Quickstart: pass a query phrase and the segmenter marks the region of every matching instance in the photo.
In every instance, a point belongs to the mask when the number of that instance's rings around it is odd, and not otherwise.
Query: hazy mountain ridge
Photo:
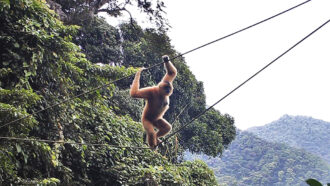
[[[285,115],[279,119],[264,126],[248,128],[247,131],[252,133],[259,137],[268,141],[273,142],[283,143],[292,147],[304,149],[311,153],[319,156],[325,160],[330,164],[330,122],[327,122],[310,117],[302,116],[293,116]]]
[[[294,117],[286,115],[276,121],[264,126],[267,130],[262,130],[263,127],[258,127],[248,130],[253,130],[258,132],[260,136],[276,139],[281,143],[272,142],[247,131],[238,131],[236,139],[231,143],[228,149],[224,152],[222,157],[212,158],[205,155],[197,155],[186,153],[186,159],[202,159],[213,169],[218,181],[222,185],[291,185],[306,185],[305,180],[311,178],[317,179],[321,181],[325,184],[330,182],[330,166],[324,159],[301,148],[294,148],[292,144],[290,146],[285,144],[288,140],[292,143],[296,141],[296,144],[302,144],[308,147],[315,145],[314,150],[318,152],[327,142],[320,141],[328,138],[324,136],[328,129],[321,120],[316,120],[312,118],[300,116]],[[298,123],[292,121],[300,121],[301,124],[299,130],[294,127],[297,125],[288,125],[291,123]],[[282,132],[281,137],[276,138],[276,134]],[[323,145],[312,144],[316,141]],[[306,136],[306,130],[309,130],[308,136]],[[277,127],[286,131],[277,130]],[[270,130],[270,134],[264,133]],[[309,139],[311,143],[307,143]],[[289,131],[294,129],[294,132]]]

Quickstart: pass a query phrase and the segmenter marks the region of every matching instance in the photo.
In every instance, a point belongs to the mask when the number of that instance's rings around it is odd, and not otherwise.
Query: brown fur
[[[169,97],[173,92],[173,88],[172,83],[175,78],[177,74],[177,71],[173,64],[169,61],[165,63],[166,73],[160,83],[156,86],[143,88],[141,90],[139,87],[140,75],[143,69],[142,67],[136,74],[131,87],[130,95],[135,98],[142,98],[146,100],[146,103],[142,115],[142,123],[147,134],[147,139],[148,143],[151,148],[155,148],[160,141],[159,138],[164,136],[170,132],[172,128],[170,124],[162,117],[169,108]],[[159,130],[155,133],[154,127]]]

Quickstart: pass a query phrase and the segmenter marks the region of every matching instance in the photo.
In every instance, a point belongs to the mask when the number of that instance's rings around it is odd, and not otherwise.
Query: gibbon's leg
[[[160,137],[162,137],[169,133],[172,129],[171,123],[170,125],[166,120],[161,118],[162,119],[158,119],[155,123],[155,127],[158,129],[157,136],[157,140]]]
[[[143,126],[146,132],[147,140],[148,143],[151,148],[155,148],[155,147],[157,144],[157,137],[156,139],[157,135],[156,132],[154,130],[154,125],[149,121],[145,119],[142,119]]]

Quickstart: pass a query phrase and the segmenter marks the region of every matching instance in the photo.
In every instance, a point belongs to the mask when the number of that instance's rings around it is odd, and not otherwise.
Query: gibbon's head
[[[166,96],[171,95],[173,91],[173,87],[171,83],[167,81],[163,81],[161,82],[160,82],[158,86],[159,86],[160,94]]]

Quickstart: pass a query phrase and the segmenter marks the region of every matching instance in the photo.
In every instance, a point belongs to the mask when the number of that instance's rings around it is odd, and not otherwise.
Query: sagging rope
[[[161,145],[162,143],[165,143],[170,138],[192,123],[212,108],[267,68],[294,48],[312,35],[319,30],[324,26],[330,22],[330,19],[314,30],[302,39],[296,43],[280,55],[258,71],[223,97],[208,108],[196,116],[192,120],[182,126],[179,129],[169,135],[160,143],[157,146]],[[45,141],[46,142],[59,142],[59,141],[51,141],[51,140],[34,140],[34,141]],[[12,137],[0,137],[0,139],[16,139]],[[121,148],[121,146],[117,146],[118,148]],[[129,148],[129,147],[123,147],[123,148]],[[25,139],[26,141],[30,139]],[[134,148],[139,148],[139,147],[134,147]],[[144,147],[140,147],[140,148],[144,148]],[[103,145],[106,145],[106,144],[103,144]],[[146,147],[145,148],[150,149]],[[17,140],[18,138],[16,138]],[[67,142],[70,143],[70,142]],[[76,143],[79,144],[79,143]]]
[[[262,23],[270,20],[278,16],[290,11],[307,3],[311,1],[312,0],[308,0],[304,2],[290,8],[272,16],[265,19],[249,26],[222,37],[195,48],[188,51],[184,53],[178,55],[170,59],[172,61],[177,58],[197,50],[224,39],[237,34],[248,29],[249,29]],[[4,127],[17,122],[44,111],[60,105],[63,104],[83,95],[88,94],[97,90],[108,86],[111,84],[113,84],[118,81],[134,76],[134,74],[132,74],[115,80],[110,82],[91,89],[92,90],[87,91],[64,100],[56,104],[47,107],[38,111],[32,113],[25,116],[9,122],[1,126],[0,125],[0,129]],[[146,68],[145,70],[151,69],[164,63],[165,62],[161,62]]]
[[[115,145],[100,143],[86,143],[72,142],[56,140],[51,140],[37,139],[27,138],[9,137],[0,137],[0,139],[14,140],[19,141],[32,141],[39,142],[52,143],[67,144],[78,145],[95,146],[103,146],[115,148],[120,148],[137,149],[150,149],[149,147],[145,147],[129,146],[125,146]]]

